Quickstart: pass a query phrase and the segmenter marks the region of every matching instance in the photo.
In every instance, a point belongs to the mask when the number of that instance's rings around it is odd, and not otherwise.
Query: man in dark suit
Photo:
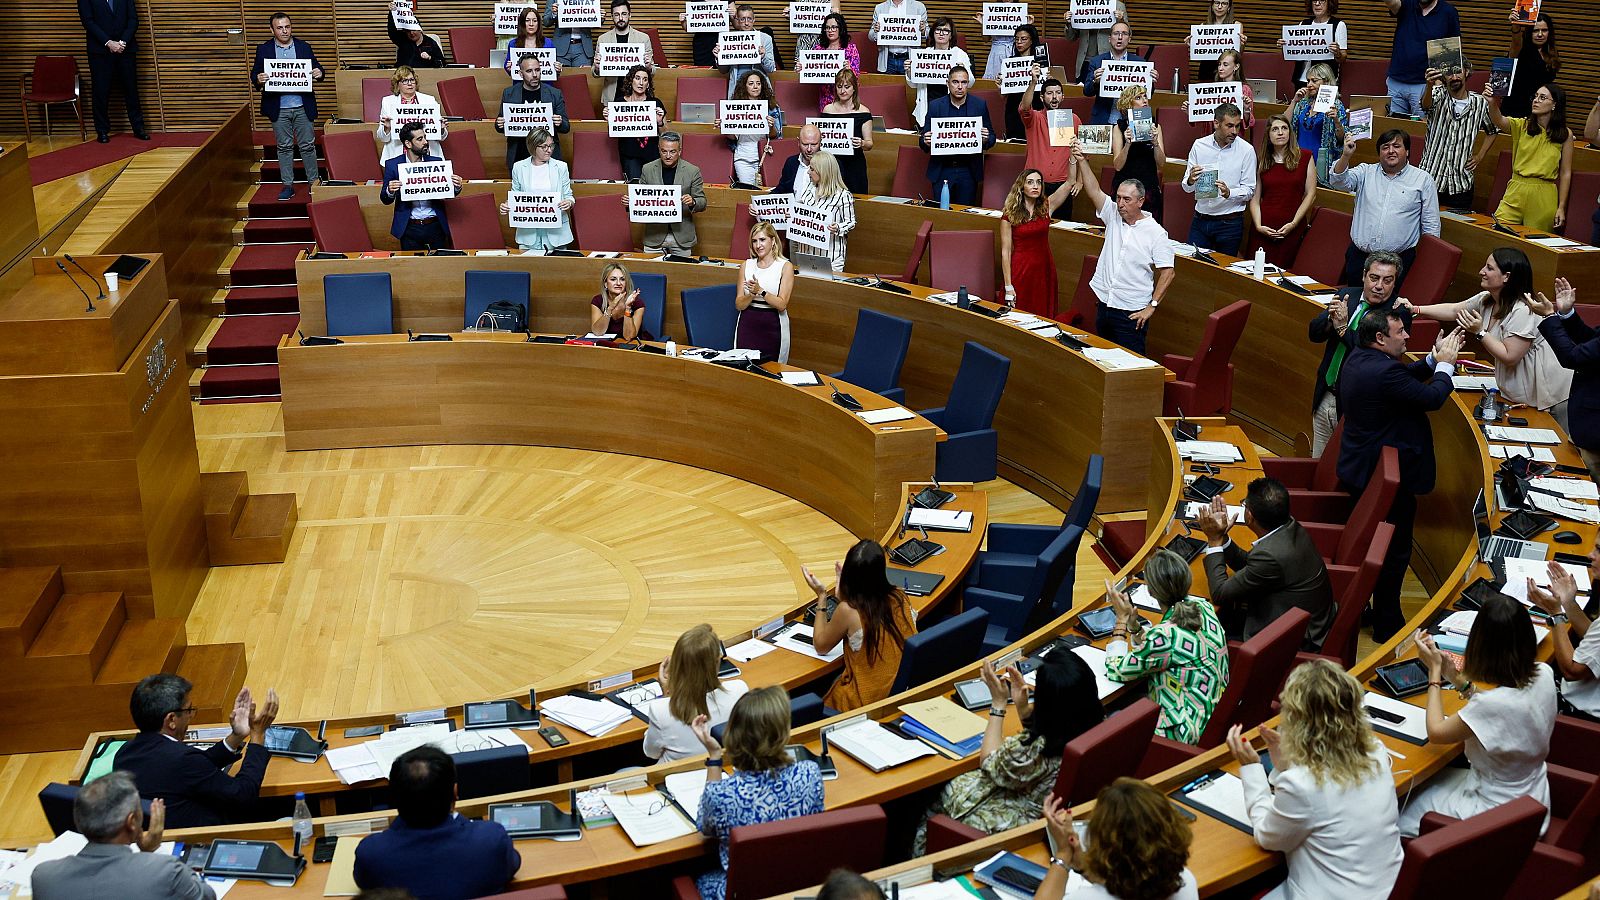
[[[1460,328],[1441,335],[1426,360],[1404,363],[1408,333],[1403,317],[1392,311],[1384,315],[1367,315],[1357,329],[1357,348],[1345,361],[1339,383],[1344,426],[1336,473],[1344,490],[1359,495],[1372,476],[1384,446],[1398,449],[1401,482],[1386,520],[1396,526],[1393,539],[1374,591],[1372,624],[1375,641],[1387,641],[1404,623],[1398,597],[1412,551],[1412,532],[1418,496],[1428,494],[1434,487],[1436,472],[1429,414],[1447,403],[1454,387],[1451,377],[1464,335]]]
[[[1539,327],[1560,363],[1574,372],[1568,403],[1569,437],[1577,447],[1594,480],[1600,484],[1600,332],[1588,325],[1575,312],[1576,292],[1564,277],[1555,280],[1556,299],[1553,304],[1542,294],[1529,301],[1535,312],[1545,316]]]
[[[146,677],[136,687],[130,699],[130,712],[140,733],[117,752],[113,768],[132,774],[143,797],[166,804],[167,823],[176,828],[212,826],[248,819],[270,756],[264,745],[266,731],[277,715],[279,703],[275,691],[271,691],[259,712],[247,686],[239,692],[230,715],[231,734],[202,752],[182,742],[196,711],[190,700],[192,685],[179,675],[159,674]],[[243,754],[243,762],[236,776],[230,776],[226,771]]]
[[[1312,457],[1320,457],[1338,424],[1338,379],[1345,360],[1356,348],[1356,329],[1368,314],[1381,315],[1393,310],[1398,312],[1409,329],[1412,316],[1410,304],[1403,299],[1395,303],[1395,290],[1405,270],[1399,255],[1389,251],[1376,251],[1366,257],[1361,285],[1340,288],[1334,301],[1309,324],[1310,342],[1325,344],[1314,387]]]
[[[554,84],[544,84],[541,80],[538,60],[531,56],[523,56],[519,62],[520,81],[514,82],[503,91],[501,100],[502,109],[496,111],[495,130],[504,133],[505,127],[503,104],[550,103],[554,125],[553,134],[564,134],[570,132],[564,95]],[[516,162],[529,157],[527,138],[523,137],[507,137],[507,163],[508,171]],[[554,144],[553,159],[563,160],[559,137]]]
[[[320,178],[315,144],[314,127],[317,111],[314,91],[283,92],[264,89],[268,80],[266,60],[310,60],[312,81],[321,81],[324,73],[309,43],[293,38],[291,16],[280,12],[272,16],[270,23],[274,38],[257,46],[251,72],[251,82],[254,89],[262,91],[261,113],[273,123],[283,187],[278,197],[281,202],[293,198],[295,150],[306,168],[307,185],[316,183]]]
[[[956,65],[950,71],[947,82],[948,95],[929,102],[926,119],[921,127],[919,141],[924,150],[930,150],[929,135],[935,120],[940,119],[977,117],[981,120],[982,149],[986,150],[996,142],[989,112],[984,99],[968,94],[972,76],[964,66]],[[978,203],[983,179],[984,157],[982,151],[977,153],[930,156],[927,172],[934,198],[940,197],[942,184],[948,180],[951,202],[970,205]]]
[[[1116,22],[1110,30],[1110,51],[1098,54],[1085,61],[1079,78],[1084,95],[1095,98],[1091,111],[1090,124],[1116,124],[1123,117],[1116,107],[1121,93],[1100,93],[1100,81],[1104,64],[1108,61],[1121,61],[1144,62],[1139,54],[1128,50],[1131,39],[1131,25],[1124,19]]]
[[[45,862],[32,874],[32,892],[36,900],[76,900],[101,897],[150,898],[154,900],[215,900],[215,890],[173,854],[159,853],[164,827],[164,802],[158,799],[151,802],[149,830],[142,827],[144,815],[134,778],[125,772],[111,772],[83,787],[73,803],[74,827],[90,841],[76,855]],[[132,850],[135,843],[141,852]]]
[[[443,203],[435,200],[400,200],[399,195],[401,189],[399,167],[402,163],[437,162],[443,159],[427,154],[428,144],[425,127],[419,123],[407,123],[399,129],[403,153],[388,160],[384,167],[383,185],[380,191],[380,202],[395,205],[390,232],[399,241],[402,250],[431,250],[451,247],[447,213]],[[451,177],[455,194],[459,195],[463,187],[461,176],[452,173]]]
[[[1212,599],[1231,638],[1248,640],[1292,607],[1306,610],[1311,617],[1302,646],[1311,651],[1319,650],[1336,611],[1323,557],[1307,532],[1290,515],[1290,496],[1283,484],[1272,478],[1257,478],[1249,484],[1244,504],[1244,525],[1256,536],[1248,553],[1229,539],[1230,517],[1225,501],[1219,495],[1197,519],[1209,542],[1203,560]]]
[[[87,49],[92,86],[92,112],[98,143],[109,143],[109,98],[114,83],[122,89],[132,132],[138,140],[148,141],[139,100],[135,40],[138,20],[136,0],[78,0],[78,12],[87,36]]]
[[[682,137],[678,132],[668,131],[662,133],[658,141],[659,158],[645,164],[641,170],[640,185],[679,185],[683,212],[681,221],[673,223],[647,223],[643,231],[643,252],[693,255],[697,241],[697,231],[693,216],[707,209],[702,172],[697,166],[681,158]],[[621,200],[626,207],[628,200],[625,193]]]
[[[435,746],[424,746],[406,752],[395,760],[389,774],[389,796],[399,814],[388,829],[363,839],[356,849],[353,878],[362,889],[398,887],[426,900],[462,900],[500,893],[515,875],[522,860],[502,824],[465,818],[454,812],[457,790],[453,759]]]
[[[821,148],[822,137],[819,129],[814,125],[808,123],[801,128],[798,135],[799,152],[786,160],[782,168],[778,182],[771,192],[778,194],[793,193],[797,182],[803,174],[808,182],[810,160]]]

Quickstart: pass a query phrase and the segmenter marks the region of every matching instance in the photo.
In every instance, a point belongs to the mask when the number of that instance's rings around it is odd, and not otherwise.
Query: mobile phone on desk
[[[539,729],[538,733],[550,747],[555,748],[565,746],[571,742],[553,726],[546,726]]]
[[[1400,724],[1405,721],[1403,717],[1397,714],[1371,706],[1364,706],[1366,712],[1372,717],[1393,724]]]
[[[1507,416],[1507,423],[1512,426],[1523,427],[1527,426],[1529,424],[1529,420],[1525,417],[1513,416]]]

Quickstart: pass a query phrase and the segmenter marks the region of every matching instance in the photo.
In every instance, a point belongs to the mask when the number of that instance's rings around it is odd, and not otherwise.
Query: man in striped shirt
[[[1444,208],[1468,210],[1472,207],[1474,173],[1493,142],[1495,130],[1489,115],[1488,103],[1482,95],[1468,90],[1466,81],[1471,65],[1447,74],[1431,67],[1426,74],[1428,89],[1422,94],[1421,105],[1426,117],[1427,129],[1421,167],[1432,175],[1437,185],[1439,205]],[[1474,145],[1480,132],[1487,136],[1475,149]]]

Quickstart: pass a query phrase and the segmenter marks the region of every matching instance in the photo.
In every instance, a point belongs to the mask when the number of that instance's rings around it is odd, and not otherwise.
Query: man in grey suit
[[[82,788],[74,802],[75,827],[90,841],[77,855],[44,863],[32,875],[32,889],[35,900],[101,900],[106,897],[146,900],[216,900],[214,890],[177,858],[160,852],[166,807],[161,799],[151,801],[149,830],[141,828],[143,813],[133,776],[125,772],[111,772]],[[142,852],[135,853],[131,845],[136,843]]]
[[[680,185],[683,208],[682,221],[674,223],[653,223],[645,225],[643,235],[643,251],[647,253],[669,253],[693,255],[698,240],[693,215],[706,209],[707,203],[701,170],[695,165],[681,158],[682,136],[673,130],[661,134],[658,143],[660,158],[646,163],[643,167],[639,183],[646,185]]]
[[[589,29],[568,29],[558,28],[560,8],[560,0],[551,0],[542,17],[543,26],[547,30],[554,29],[553,45],[558,63],[564,67],[588,67],[592,65],[594,53],[593,37]]]
[[[1319,649],[1335,615],[1335,606],[1325,564],[1309,534],[1290,515],[1289,494],[1283,484],[1272,478],[1257,478],[1248,485],[1244,506],[1244,524],[1256,537],[1248,553],[1231,542],[1229,515],[1225,501],[1219,496],[1198,515],[1198,523],[1208,540],[1204,561],[1212,602],[1216,605],[1229,636],[1248,640],[1292,607],[1306,610],[1311,616],[1303,644],[1306,649]]]

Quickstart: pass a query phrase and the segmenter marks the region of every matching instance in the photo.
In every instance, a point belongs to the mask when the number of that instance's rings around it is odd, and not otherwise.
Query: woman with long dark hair
[[[631,68],[625,77],[618,79],[615,96],[603,99],[602,111],[607,103],[614,101],[629,102],[654,102],[657,108],[657,134],[665,122],[666,107],[654,93],[652,72],[648,67],[640,65]],[[645,163],[659,159],[658,137],[618,137],[617,141],[620,160],[626,177],[629,181],[638,181]]]
[[[841,13],[836,10],[825,16],[820,33],[816,36],[804,35],[797,39],[795,61],[797,69],[802,53],[808,50],[843,50],[845,55],[845,65],[852,73],[859,74],[861,68],[859,50],[852,40],[848,25]],[[834,101],[835,93],[832,85],[824,85],[819,92],[819,109],[824,108]]]
[[[1494,215],[1500,222],[1525,225],[1535,230],[1546,231],[1563,226],[1570,185],[1574,135],[1566,122],[1566,92],[1555,83],[1540,86],[1533,94],[1529,116],[1525,119],[1501,114],[1501,98],[1494,96],[1492,85],[1485,85],[1484,94],[1489,104],[1490,119],[1499,131],[1507,134],[1511,142],[1512,174],[1501,202]]]
[[[866,539],[855,544],[836,568],[837,580],[832,596],[808,569],[801,569],[818,602],[812,645],[822,655],[844,642],[844,670],[826,694],[826,705],[845,712],[886,698],[898,671],[905,641],[916,632],[916,614],[904,592],[888,580],[885,551],[877,542]]]
[[[1516,66],[1507,96],[1502,101],[1502,111],[1505,116],[1524,117],[1530,115],[1533,96],[1539,87],[1553,82],[1560,70],[1561,63],[1556,43],[1556,30],[1552,17],[1547,13],[1541,12],[1532,23],[1521,22],[1513,13],[1511,17],[1511,35],[1508,56],[1516,60]]]
[[[1290,120],[1281,113],[1269,117],[1258,150],[1258,191],[1250,198],[1248,210],[1254,233],[1247,238],[1246,248],[1259,246],[1265,250],[1267,261],[1286,269],[1291,266],[1308,228],[1308,218],[1315,203],[1317,191],[1316,168],[1311,154],[1303,152],[1296,142]]]
[[[1038,65],[1043,66],[1048,60],[1048,49],[1043,42],[1036,26],[1030,23],[1019,26],[1015,29],[1011,57],[1032,57]],[[1014,93],[1005,96],[1005,113],[1006,133],[1009,138],[1020,138],[1026,135],[1026,127],[1020,115],[1020,103],[1023,93]],[[1036,107],[1043,105],[1036,97],[1035,101]]]

